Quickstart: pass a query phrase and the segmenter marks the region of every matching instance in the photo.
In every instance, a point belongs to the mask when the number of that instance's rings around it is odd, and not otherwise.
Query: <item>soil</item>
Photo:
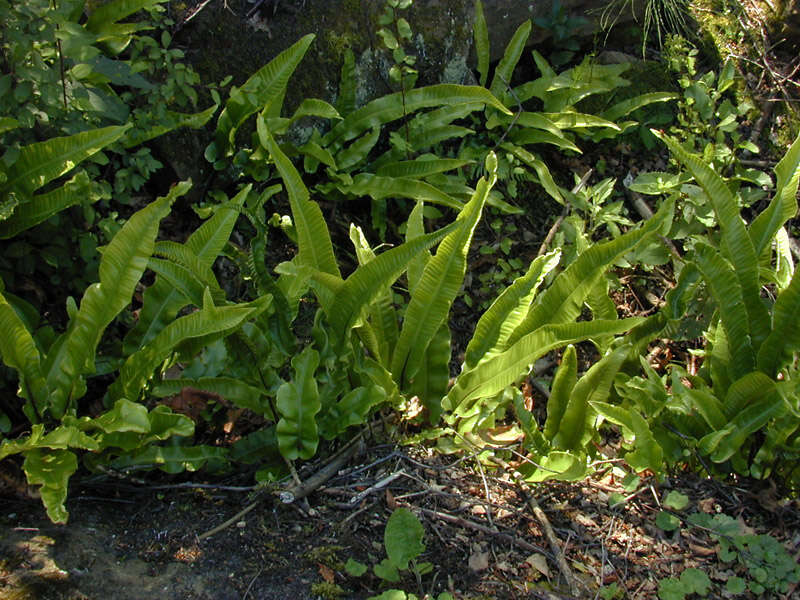
[[[667,493],[678,490],[691,500],[687,508],[675,513],[683,517],[694,512],[724,513],[745,522],[752,532],[774,535],[794,557],[800,550],[800,513],[797,501],[780,500],[775,490],[760,482],[726,485],[684,473],[660,483],[645,480],[634,490],[626,489],[610,467],[605,472],[578,483],[546,482],[523,490],[504,472],[477,465],[475,457],[453,458],[379,444],[363,452],[305,501],[285,505],[273,494],[237,488],[244,476],[193,490],[178,482],[146,486],[101,475],[77,478],[67,505],[71,515],[68,527],[50,524],[37,500],[5,499],[0,520],[0,597],[9,600],[134,600],[156,598],[197,600],[366,598],[390,587],[369,571],[361,577],[349,576],[343,565],[350,558],[370,566],[384,558],[383,531],[391,510],[404,505],[416,513],[424,525],[426,549],[420,560],[432,563],[434,570],[417,581],[408,573],[394,586],[420,595],[448,590],[458,599],[497,598],[596,598],[599,588],[615,583],[632,599],[656,598],[659,580],[692,567],[703,569],[717,585],[735,574],[743,575],[744,565],[719,563],[716,543],[706,531],[684,525],[673,532],[665,532],[654,523]],[[531,510],[529,498],[537,500],[578,583],[570,591],[544,532],[544,525]],[[214,535],[199,539],[256,500],[256,508]],[[609,498],[615,492],[629,498],[622,506],[611,508]],[[782,598],[797,597],[793,589]]]

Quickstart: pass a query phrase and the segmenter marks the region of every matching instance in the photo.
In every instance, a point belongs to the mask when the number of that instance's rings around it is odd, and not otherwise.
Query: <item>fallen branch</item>
[[[549,521],[549,520],[533,495],[527,493],[523,477],[519,472],[504,461],[493,456],[489,459],[512,474],[534,515],[540,523],[544,531],[555,559],[556,564],[564,577],[570,590],[571,594],[575,595],[579,594],[578,581],[573,574],[563,554],[560,543]]]
[[[361,445],[363,434],[359,434],[343,448],[320,470],[305,481],[276,492],[283,503],[289,504],[304,498],[320,487],[341,469],[355,454]],[[238,521],[257,506],[263,498],[259,497],[249,505],[221,524],[198,536],[199,541],[205,539],[223,530]]]
[[[475,530],[500,539],[529,551],[550,555],[545,549],[530,543],[518,537],[498,531],[486,526],[446,513],[429,509],[414,507],[417,510],[428,516],[433,517],[452,524]]]

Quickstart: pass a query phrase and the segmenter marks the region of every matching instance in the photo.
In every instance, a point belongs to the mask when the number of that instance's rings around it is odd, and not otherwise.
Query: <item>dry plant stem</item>
[[[329,479],[348,461],[352,458],[360,447],[363,434],[359,434],[350,442],[322,468],[304,482],[278,493],[283,503],[290,503],[304,498],[320,487]],[[198,536],[199,541],[205,539],[230,526],[256,507],[261,502],[261,498],[259,498],[220,525]]]
[[[548,232],[537,253],[537,256],[541,256],[546,252],[549,245],[552,241],[565,218],[569,212],[569,205],[565,204],[564,208],[561,214]],[[593,173],[593,169],[589,168],[581,179],[572,190],[572,194],[578,193],[586,184]]]
[[[535,497],[527,492],[523,477],[519,472],[504,461],[492,456],[491,460],[512,474],[528,504],[537,519],[540,523],[544,531],[558,567],[567,582],[571,594],[575,595],[579,594],[578,581],[573,574],[565,558],[561,548],[560,543],[546,515],[539,505]]]
[[[530,543],[518,537],[494,530],[490,527],[449,514],[438,511],[422,508],[412,507],[416,510],[428,516],[439,519],[443,521],[469,529],[475,530],[500,539],[524,549],[528,551],[550,555],[545,549]]]

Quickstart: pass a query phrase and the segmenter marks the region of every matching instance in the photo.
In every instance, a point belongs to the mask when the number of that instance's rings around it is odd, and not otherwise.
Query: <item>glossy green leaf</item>
[[[501,97],[506,91],[512,80],[513,73],[526,46],[532,27],[532,22],[528,18],[518,27],[508,44],[501,59],[496,68],[489,89],[492,95],[496,97]]]
[[[160,364],[187,339],[203,337],[215,334],[229,332],[241,325],[244,320],[253,317],[267,308],[271,301],[271,296],[264,296],[253,302],[246,304],[215,307],[207,290],[202,309],[178,318],[163,329],[147,344],[140,350],[129,357],[120,370],[119,377],[109,389],[110,398],[138,398],[146,383],[156,368]]]
[[[564,205],[565,201],[548,168],[544,162],[537,156],[520,147],[505,141],[500,147],[511,153],[528,166],[532,167],[537,174],[540,184],[549,195],[559,204]]]
[[[468,369],[474,367],[486,354],[505,350],[510,336],[525,317],[543,280],[557,266],[561,255],[560,251],[554,251],[544,256],[537,257],[531,264],[526,274],[518,278],[503,291],[479,319],[465,352],[464,366]]]
[[[0,188],[1,197],[12,191],[27,199],[39,188],[70,171],[79,163],[120,138],[132,125],[124,125],[91,130],[64,137],[57,137],[22,147],[17,161],[6,169],[7,180]]]
[[[337,262],[334,256],[332,243],[326,222],[318,205],[310,200],[308,191],[295,167],[281,150],[266,128],[261,118],[257,122],[259,136],[262,144],[269,151],[284,182],[289,198],[292,214],[298,237],[298,255],[296,260],[302,265],[309,266],[322,272],[341,277]]]
[[[0,291],[0,329],[3,333],[0,337],[0,357],[5,364],[17,371],[20,379],[20,396],[31,402],[38,412],[42,412],[46,406],[48,398],[48,391],[42,367],[40,354],[33,337],[23,321],[3,294]]]
[[[648,469],[655,473],[661,473],[664,468],[664,461],[663,450],[653,435],[647,422],[636,410],[631,410],[599,401],[591,401],[590,404],[593,409],[607,420],[624,428],[629,433],[625,437],[632,436],[634,446],[634,450],[626,453],[624,458],[634,471],[640,472]]]
[[[451,159],[416,159],[384,164],[377,171],[377,176],[408,178],[416,179],[461,168],[467,165],[474,164],[473,160]]]
[[[679,97],[676,93],[662,92],[653,92],[639,95],[622,101],[615,104],[603,112],[600,116],[609,121],[614,122],[636,110],[650,104],[665,102],[677,99]]]
[[[0,239],[9,239],[23,231],[39,224],[66,208],[85,202],[90,195],[91,182],[86,172],[80,172],[60,187],[48,192],[32,196],[28,201],[16,207],[14,213],[6,220],[0,220]]]
[[[340,187],[342,192],[356,196],[369,196],[375,200],[381,200],[385,198],[408,198],[419,201],[442,205],[459,211],[464,206],[460,201],[445,193],[435,186],[416,179],[397,177],[385,177],[362,172],[355,177],[352,184]]]
[[[384,544],[389,560],[398,569],[407,569],[409,561],[416,559],[426,548],[423,542],[424,530],[418,518],[408,508],[397,508],[393,512],[387,523],[384,534]]]
[[[26,452],[23,467],[28,483],[41,486],[39,490],[42,501],[52,522],[62,524],[66,523],[69,515],[64,505],[67,495],[69,478],[77,469],[77,458],[75,454],[67,450],[53,450],[45,451],[37,448]]]
[[[443,405],[445,409],[453,411],[453,417],[468,417],[478,408],[476,401],[496,395],[508,386],[513,384],[528,372],[536,360],[548,352],[571,343],[575,343],[600,335],[618,335],[643,322],[639,317],[619,320],[552,324],[542,326],[511,343],[508,349],[500,353],[487,356],[472,369],[461,372]]]
[[[72,400],[73,389],[83,374],[93,372],[96,349],[104,330],[129,303],[151,255],[161,219],[167,215],[173,202],[190,188],[190,182],[181,182],[172,188],[167,196],[161,197],[133,215],[104,249],[99,269],[100,282],[89,287],[84,294],[77,314],[71,319],[67,330],[63,335],[61,342],[56,342],[56,351],[48,354],[45,364],[47,386],[50,392],[49,408],[54,418],[61,418]]]
[[[477,58],[477,70],[479,74],[479,84],[484,87],[487,82],[490,59],[489,35],[481,0],[476,0],[475,9],[475,20],[473,26],[474,45]]]
[[[313,34],[308,34],[253,74],[240,88],[233,88],[223,110],[218,119],[215,135],[216,157],[228,156],[232,154],[236,131],[249,116],[261,110],[275,108],[274,103],[282,102],[288,80],[301,61],[315,37]]]
[[[777,182],[774,196],[767,208],[758,215],[751,225],[749,230],[757,256],[761,255],[768,246],[775,235],[785,222],[797,215],[797,192],[800,179],[800,135],[789,148],[775,168]]]
[[[419,282],[415,287],[405,314],[403,325],[392,359],[392,373],[401,386],[406,381],[411,381],[420,367],[427,347],[437,330],[446,320],[451,306],[462,284],[466,268],[466,258],[474,230],[479,220],[489,192],[496,181],[496,174],[490,173],[489,179],[481,178],[471,199],[460,212],[456,222],[460,226],[445,237],[434,256],[428,263]]]
[[[238,379],[222,376],[220,377],[201,377],[197,379],[180,378],[176,379],[164,379],[153,387],[153,393],[161,397],[178,394],[185,388],[190,388],[205,391],[219,396],[224,400],[232,403],[239,407],[250,410],[271,420],[275,419],[263,390]]]
[[[758,368],[771,377],[777,377],[779,370],[784,366],[792,363],[794,353],[800,350],[800,304],[800,269],[796,269],[788,287],[781,292],[773,307],[772,316],[772,328],[770,333],[759,349],[757,359]]]
[[[315,416],[321,409],[319,394],[314,374],[319,363],[319,354],[308,346],[303,352],[291,359],[294,375],[291,381],[283,384],[279,389],[277,395],[277,409],[281,417],[276,428],[278,444],[281,453],[287,460],[306,459],[313,457],[316,452],[319,439]]]
[[[323,146],[339,145],[362,134],[366,131],[396,120],[422,109],[437,106],[458,107],[465,104],[472,106],[478,103],[495,107],[502,112],[511,113],[500,101],[484,88],[476,86],[466,86],[451,84],[441,84],[415,89],[405,92],[405,104],[403,94],[399,92],[387,95],[372,101],[350,114],[323,137]]]
[[[553,378],[550,391],[550,396],[547,402],[547,416],[543,430],[543,436],[551,442],[558,432],[571,396],[577,380],[577,356],[574,345],[570,344],[563,353],[560,364]]]
[[[149,342],[165,327],[176,318],[179,311],[190,303],[187,298],[172,282],[158,276],[154,283],[144,291],[142,308],[137,322],[124,338],[123,350],[127,354],[131,354]],[[229,206],[221,207],[192,234],[185,243],[186,248],[197,257],[204,269],[209,269],[223,249],[240,214],[238,208],[242,206],[251,188],[248,184],[231,201]],[[212,285],[212,282],[205,278],[196,283]]]

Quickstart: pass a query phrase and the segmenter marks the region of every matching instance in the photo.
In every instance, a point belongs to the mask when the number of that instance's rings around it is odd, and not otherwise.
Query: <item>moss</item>
[[[344,546],[334,545],[328,546],[321,546],[310,549],[304,556],[309,562],[318,563],[328,567],[334,570],[340,571],[344,569],[344,563],[338,558],[338,552],[344,550]]]
[[[320,597],[326,600],[334,600],[343,597],[346,593],[343,588],[336,584],[324,582],[321,582],[312,584],[311,589],[312,594],[316,597]]]

